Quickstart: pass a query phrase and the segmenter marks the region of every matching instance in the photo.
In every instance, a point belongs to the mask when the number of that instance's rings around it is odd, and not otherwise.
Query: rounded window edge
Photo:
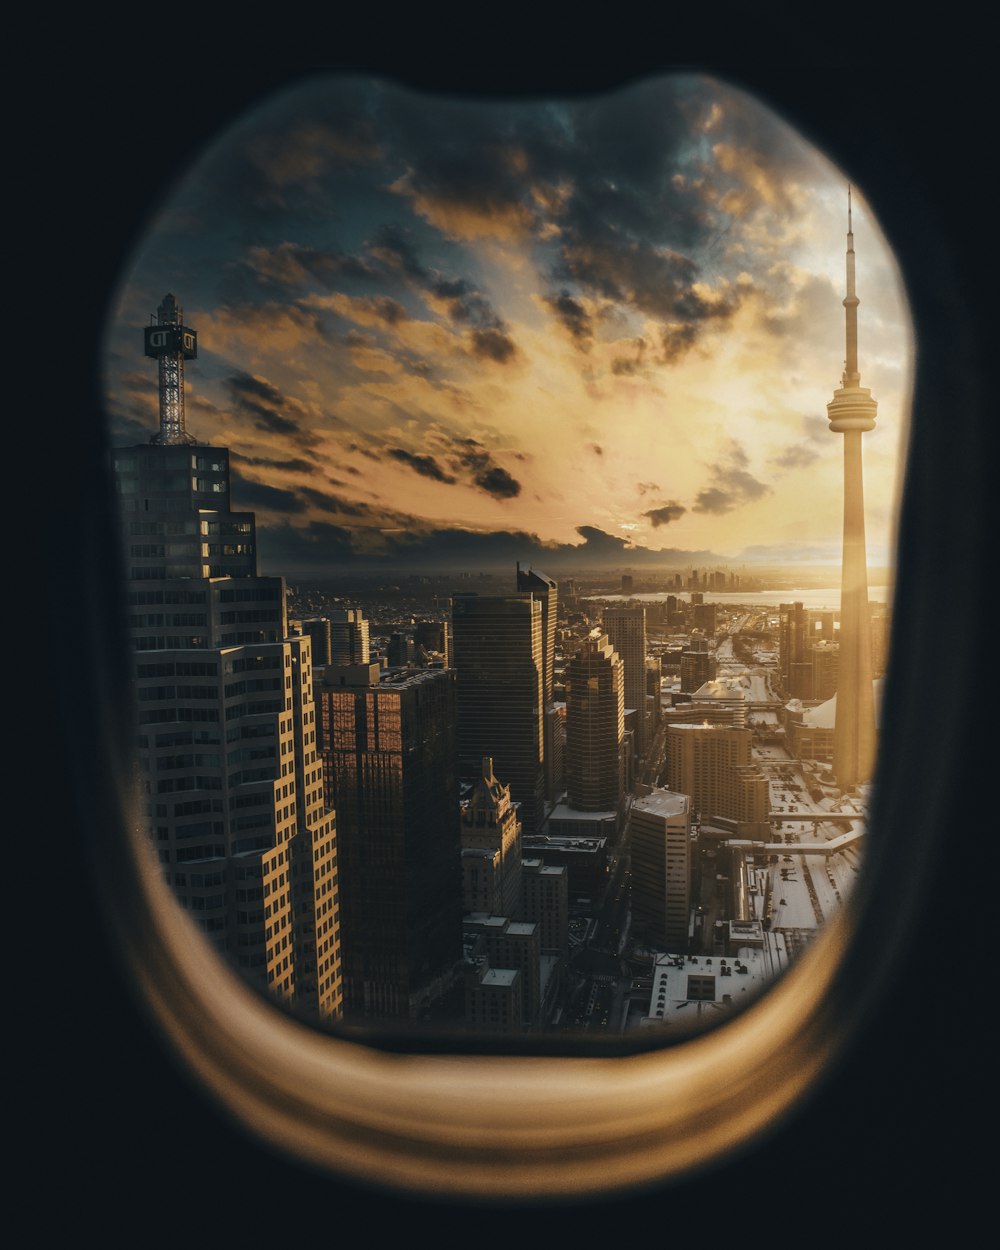
[[[155,918],[159,902],[150,898],[142,867],[134,866],[140,884],[129,903],[120,896],[110,901],[111,918],[141,992],[181,1055],[232,1113],[263,1137],[304,1158],[336,1167],[346,1175],[383,1179],[405,1187],[484,1196],[482,1188],[473,1188],[461,1177],[443,1175],[457,1156],[462,1167],[472,1168],[470,1143],[460,1137],[464,1127],[455,1121],[448,1141],[439,1146],[433,1165],[424,1160],[425,1171],[433,1167],[441,1181],[419,1174],[407,1148],[399,1145],[398,1106],[385,1118],[382,1106],[364,1107],[365,1124],[358,1114],[347,1114],[330,1099],[321,1107],[322,1084],[312,1091],[317,1097],[303,1100],[292,1084],[283,1081],[280,1070],[270,1073],[257,1067],[266,1055],[239,1049],[231,1027],[224,1039],[208,1037],[204,1027],[188,1032],[191,1022],[186,1016],[200,1001],[208,973],[188,965],[188,954],[182,954],[144,921],[140,909],[146,903]],[[597,1100],[590,1085],[577,1074],[561,1083],[557,1097],[562,1099],[574,1085],[573,1098],[584,1105],[576,1111],[592,1130],[588,1147],[591,1160],[605,1159],[607,1169],[596,1182],[586,1176],[579,1145],[560,1175],[573,1178],[573,1184],[561,1187],[551,1171],[538,1180],[537,1189],[552,1197],[585,1189],[616,1188],[682,1175],[752,1141],[757,1133],[797,1103],[816,1082],[827,1061],[844,1048],[862,1009],[844,986],[844,964],[859,948],[858,916],[868,923],[867,899],[889,884],[884,860],[904,842],[898,827],[901,816],[913,813],[914,803],[890,801],[893,831],[879,850],[877,861],[866,866],[863,895],[813,949],[819,953],[836,941],[837,949],[823,959],[808,951],[783,981],[752,1009],[716,1034],[684,1044],[692,1050],[684,1055],[680,1048],[657,1055],[608,1060],[581,1059],[580,1064],[651,1066],[657,1062],[677,1068],[682,1061],[695,1064],[694,1052],[731,1031],[734,1038],[775,1019],[769,1008],[785,990],[802,981],[807,967],[813,970],[808,1010],[804,1002],[795,1016],[801,1030],[788,1038],[789,1049],[771,1064],[761,1061],[754,1069],[744,1064],[725,1080],[735,1086],[768,1085],[766,1098],[757,1099],[757,1107],[768,1101],[769,1115],[746,1111],[733,1138],[712,1153],[698,1154],[690,1142],[654,1142],[654,1135],[670,1133],[680,1120],[642,1108],[649,1120],[622,1125],[626,1112],[598,1119],[589,1114]],[[340,1063],[347,1052],[337,1053],[335,1048],[345,1044],[315,1035],[304,1041],[308,1028],[285,1020],[262,1002],[255,1002],[247,1015],[269,1034],[272,1027],[290,1053],[296,1047],[321,1070]],[[429,1084],[442,1064],[480,1099],[482,1094],[478,1081],[468,1080],[468,1061],[426,1056],[404,1058],[377,1056],[371,1066],[380,1068],[376,1081],[397,1081],[404,1068]],[[513,1178],[516,1165],[506,1168],[504,1155],[517,1149],[516,1129],[502,1123],[485,1149],[489,1170],[485,1196],[531,1193],[528,1187],[517,1188]],[[671,1152],[669,1167],[657,1166],[638,1176],[635,1155],[628,1156],[628,1177],[611,1176],[616,1153],[625,1149]],[[128,849],[128,833],[124,827],[102,831],[115,868],[123,872],[134,848]],[[917,727],[906,728],[905,743],[881,772],[898,789],[905,747],[915,745]],[[532,1065],[539,1069],[551,1061],[511,1057],[501,1062],[522,1069],[520,1084],[524,1089],[541,1087],[534,1076],[524,1075]],[[891,674],[887,702],[897,701],[896,723],[903,721],[910,698],[903,695],[902,679]],[[928,578],[918,576],[911,559],[905,588],[913,600],[929,594]],[[668,1081],[664,1073],[656,1083],[651,1074],[627,1076],[647,1093],[667,1094]],[[714,1103],[699,1108],[699,1115],[733,1115],[737,1110],[736,1099],[718,1097]],[[925,799],[936,818],[944,810],[941,796],[935,790]],[[913,642],[904,667],[912,677],[914,655],[922,649]],[[513,1121],[523,1102],[496,1118]],[[905,903],[897,927],[905,927],[911,904]],[[954,762],[946,757],[942,766],[946,774],[955,775]],[[346,1090],[343,1101],[357,1105],[357,1091]],[[333,1078],[347,1086],[351,1073],[339,1072]],[[915,901],[918,891],[913,886],[904,892],[905,899]],[[927,855],[921,855],[915,876],[927,867]],[[880,803],[876,803],[871,824],[878,825]],[[894,635],[893,669],[900,639]],[[341,1144],[344,1154],[335,1158],[335,1142]],[[929,851],[930,838],[917,839]],[[869,1001],[875,992],[872,985],[865,996]],[[782,1038],[771,1036],[772,1045],[777,1046]],[[231,1059],[235,1066],[227,1072],[226,1061]],[[543,1135],[538,1133],[534,1144],[537,1149]],[[913,779],[914,769],[911,759],[908,776]],[[851,1005],[845,1016],[837,1010]],[[485,1066],[479,1059],[471,1062],[477,1067]],[[200,949],[197,962],[206,962]],[[789,1072],[798,1059],[798,1072]],[[253,993],[236,986],[247,997]],[[559,1060],[560,1066],[577,1060]],[[892,962],[887,954],[879,962]],[[482,1103],[476,1108],[482,1120]],[[325,1080],[331,1072],[319,1072]],[[239,1004],[241,1014],[248,1004]]]
[[[559,1199],[620,1191],[689,1175],[751,1145],[795,1108],[830,1067],[849,1036],[859,999],[849,1008],[837,986],[855,925],[848,905],[778,981],[731,1020],[666,1048],[613,1056],[572,1055],[395,1053],[327,1034],[283,1011],[236,975],[177,907],[148,849],[130,829],[126,802],[105,851],[135,887],[104,898],[114,934],[140,999],[186,1068],[231,1117],[267,1144],[345,1177],[418,1193],[478,1200]]]

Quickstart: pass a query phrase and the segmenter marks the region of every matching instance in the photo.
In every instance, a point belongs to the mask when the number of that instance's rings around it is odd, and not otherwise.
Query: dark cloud
[[[461,571],[512,568],[517,561],[555,570],[610,570],[619,567],[624,554],[631,566],[650,568],[718,563],[724,558],[712,550],[654,549],[632,545],[591,525],[577,527],[582,543],[545,542],[535,534],[518,531],[472,531],[461,528],[433,528],[415,518],[397,515],[386,526],[346,525],[314,520],[300,527],[289,522],[268,525],[258,537],[262,568],[296,577],[316,575],[325,569],[446,570]],[[456,591],[468,587],[465,582],[456,584]]]
[[[613,358],[611,367],[614,374],[618,376],[628,376],[637,374],[644,370],[644,357],[650,345],[646,337],[638,337],[633,341],[636,350],[635,357],[620,356]]]
[[[599,456],[604,456],[604,448],[600,444],[594,443],[590,443],[589,446],[594,453]]]
[[[659,487],[657,483],[651,482],[641,482],[636,484],[636,488],[640,496],[650,492],[659,491]]]
[[[310,473],[315,472],[316,466],[314,462],[301,458],[271,458],[259,456],[246,456],[231,450],[230,455],[230,463],[238,463],[255,467],[270,468],[296,473]]]
[[[224,385],[230,396],[236,414],[242,414],[250,418],[257,429],[287,437],[305,450],[317,445],[319,440],[304,424],[305,413],[302,405],[297,401],[291,400],[265,379],[242,373],[231,375],[224,380]]]
[[[397,300],[390,296],[372,296],[361,301],[364,307],[368,308],[381,320],[390,326],[395,325],[407,319],[409,315],[405,307]]]
[[[614,555],[619,555],[631,546],[627,540],[607,533],[596,527],[587,525],[576,526],[576,531],[584,540],[584,549],[587,554]]]
[[[454,483],[456,478],[445,472],[432,455],[420,454],[414,454],[402,448],[389,448],[387,454],[398,461],[407,465],[423,476],[445,483]]]
[[[382,224],[366,245],[369,254],[385,266],[400,271],[423,285],[430,276],[419,260],[411,232],[393,224]]]
[[[435,427],[434,436],[441,446],[452,468],[456,473],[464,471],[471,477],[472,484],[496,498],[512,498],[520,494],[522,486],[505,468],[496,464],[490,452],[477,440],[471,437],[458,437],[440,427]]]
[[[589,350],[592,344],[594,333],[592,317],[584,305],[572,296],[568,290],[564,289],[557,294],[543,297],[544,301],[552,310],[559,321],[569,334],[579,349],[585,352]]]
[[[499,499],[516,497],[521,492],[521,484],[511,476],[509,472],[500,466],[494,466],[477,476],[475,480],[477,486],[485,492]]]
[[[240,510],[254,510],[259,508],[273,513],[297,514],[305,511],[306,503],[296,491],[272,486],[250,479],[231,469],[231,496],[235,507]]]
[[[819,457],[818,451],[813,447],[803,444],[798,444],[790,446],[771,459],[772,463],[779,468],[787,470],[806,467],[815,462]]]
[[[472,340],[474,353],[481,358],[485,358],[501,364],[505,364],[511,361],[517,354],[516,344],[505,332],[499,329],[492,328],[472,331]]]
[[[364,503],[349,502],[336,495],[310,487],[299,487],[297,491],[298,495],[309,504],[325,512],[341,516],[359,519],[373,516],[373,509]]]
[[[692,511],[722,515],[771,493],[772,488],[753,477],[748,471],[749,457],[742,445],[736,440],[731,440],[722,459],[710,468],[710,480],[708,486],[699,491]]]
[[[671,502],[645,512],[642,515],[650,520],[654,528],[666,525],[678,519],[686,513],[686,507],[675,502]]]
[[[345,278],[368,282],[377,276],[377,270],[366,258],[333,249],[322,249],[299,243],[285,241],[274,248],[252,247],[240,264],[261,288],[279,287],[289,291],[300,290],[305,279],[311,279],[323,289],[335,290]]]

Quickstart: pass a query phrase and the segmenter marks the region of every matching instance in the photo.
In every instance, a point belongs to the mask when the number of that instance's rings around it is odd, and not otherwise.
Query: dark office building
[[[337,812],[345,1018],[349,1021],[420,1021],[449,989],[462,953],[462,895],[456,742],[455,674],[448,670],[417,670],[380,682],[377,664],[329,667],[318,693],[321,749]]]
[[[496,774],[511,786],[511,799],[518,804],[524,833],[535,832],[544,814],[545,798],[543,687],[543,601],[531,593],[495,596],[471,594],[453,595],[453,662],[457,677],[459,763],[462,776],[473,782],[481,776],[483,758],[492,757]]]
[[[584,811],[615,811],[623,796],[624,666],[605,634],[595,631],[589,638],[584,639],[566,668],[566,759],[567,803],[573,809]]]

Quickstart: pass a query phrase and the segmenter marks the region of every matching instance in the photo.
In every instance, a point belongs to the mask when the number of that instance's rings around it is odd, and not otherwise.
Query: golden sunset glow
[[[749,97],[705,79],[680,76],[650,80],[608,96],[573,102],[485,103],[419,97],[375,80],[331,77],[296,89],[255,113],[205,154],[163,209],[125,279],[107,342],[106,378],[116,442],[144,441],[156,428],[156,390],[135,357],[137,336],[166,289],[174,291],[199,335],[200,355],[188,372],[188,427],[198,439],[233,449],[234,505],[257,512],[263,571],[323,575],[369,563],[469,564],[544,556],[546,567],[703,563],[834,564],[839,558],[842,483],[838,449],[827,429],[823,405],[837,378],[846,176]],[[860,190],[853,203],[862,274],[860,328],[868,384],[879,399],[881,420],[865,445],[865,490],[871,566],[888,564],[910,373],[910,334],[895,266]],[[480,539],[496,531],[512,536],[501,552]]]

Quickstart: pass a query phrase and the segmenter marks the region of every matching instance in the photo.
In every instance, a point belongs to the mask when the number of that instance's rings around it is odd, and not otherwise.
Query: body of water
[[[840,587],[826,588],[797,588],[751,592],[724,592],[704,591],[704,602],[728,605],[741,605],[778,608],[781,603],[801,603],[805,609],[819,611],[840,611]],[[674,594],[679,601],[690,602],[692,592],[657,592],[631,595],[614,594],[586,596],[590,598],[611,602],[624,602],[630,600],[642,603],[662,603],[669,593]],[[869,587],[869,603],[891,603],[891,588],[883,585]]]

